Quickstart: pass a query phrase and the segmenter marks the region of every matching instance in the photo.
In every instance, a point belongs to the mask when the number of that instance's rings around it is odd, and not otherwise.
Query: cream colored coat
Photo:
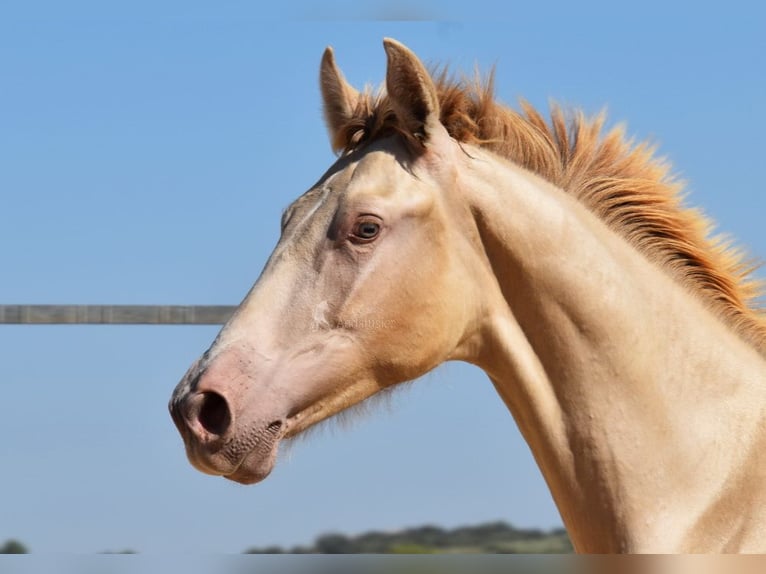
[[[559,111],[549,127],[531,108],[523,116],[495,104],[490,91],[433,80],[416,56],[398,42],[387,40],[387,95],[376,99],[347,85],[327,50],[320,77],[333,147],[345,152],[335,165],[285,213],[281,240],[249,295],[209,349],[180,382],[169,405],[192,463],[202,471],[250,484],[264,478],[272,469],[280,442],[390,386],[420,376],[446,360],[458,359],[477,364],[487,373],[516,420],[542,470],[578,552],[766,551],[766,370],[763,316],[749,307],[756,292],[736,255],[705,238],[705,221],[680,206],[677,187],[646,147],[631,148],[618,131],[600,136],[600,123],[577,118],[569,128]]]

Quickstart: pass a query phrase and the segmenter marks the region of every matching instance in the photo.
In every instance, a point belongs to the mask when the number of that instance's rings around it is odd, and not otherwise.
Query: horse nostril
[[[205,430],[213,435],[222,436],[226,433],[231,423],[231,414],[227,402],[220,394],[213,392],[203,392],[201,404],[197,416],[198,421]]]

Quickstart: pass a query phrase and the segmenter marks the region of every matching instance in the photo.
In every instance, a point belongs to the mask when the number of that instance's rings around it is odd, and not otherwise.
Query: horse
[[[494,99],[493,75],[472,81],[430,71],[410,49],[393,39],[384,39],[387,62],[385,89],[359,91],[346,82],[329,47],[323,54],[319,75],[325,118],[337,162],[283,213],[280,238],[259,278],[207,351],[191,366],[175,390],[168,406],[194,468],[248,485],[264,479],[272,470],[280,443],[384,390],[417,378],[449,359],[466,361],[483,368],[529,443],[577,552],[766,552],[766,317],[757,305],[761,290],[743,253],[711,234],[711,223],[700,211],[685,207],[681,186],[650,144],[631,142],[620,127],[605,131],[603,115],[592,118],[554,106],[549,120],[525,102],[517,112]]]

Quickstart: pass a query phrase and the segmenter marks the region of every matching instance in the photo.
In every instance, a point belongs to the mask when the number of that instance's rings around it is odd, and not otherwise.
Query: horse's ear
[[[323,101],[323,110],[333,150],[339,151],[346,147],[346,135],[344,129],[352,118],[360,96],[358,91],[349,85],[335,63],[334,54],[331,47],[327,47],[323,55],[320,68],[320,84]]]
[[[436,88],[430,74],[415,54],[404,45],[390,38],[385,38],[384,45],[388,58],[386,81],[386,87],[393,110],[402,126],[412,135],[424,142],[440,127],[439,121],[440,107]]]

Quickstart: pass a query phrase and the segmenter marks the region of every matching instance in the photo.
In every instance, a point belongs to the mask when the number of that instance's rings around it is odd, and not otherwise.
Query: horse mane
[[[460,142],[483,147],[535,173],[574,196],[649,259],[665,269],[691,292],[697,294],[723,320],[761,352],[766,353],[766,315],[756,302],[763,292],[761,283],[753,277],[754,264],[724,236],[712,234],[713,224],[701,211],[684,205],[683,185],[670,172],[669,163],[655,156],[654,145],[636,142],[626,137],[623,125],[604,132],[604,113],[589,119],[581,112],[567,113],[557,106],[552,107],[550,123],[529,104],[521,101],[521,114],[497,102],[494,96],[494,75],[490,74],[486,81],[467,81],[450,78],[445,70],[434,76],[440,103],[440,118],[451,137]],[[350,119],[336,134],[338,147],[349,152],[368,142],[401,130],[385,92],[374,93],[368,89],[362,94]]]

